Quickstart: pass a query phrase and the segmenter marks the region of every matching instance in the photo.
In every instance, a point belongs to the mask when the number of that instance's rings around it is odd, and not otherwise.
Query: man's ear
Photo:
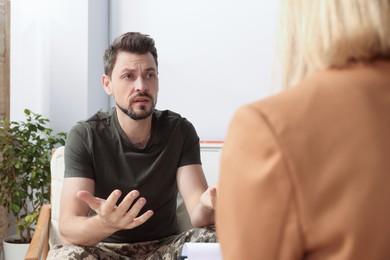
[[[106,93],[111,96],[112,95],[111,82],[110,77],[104,74],[103,74],[101,79],[102,83],[103,86]]]

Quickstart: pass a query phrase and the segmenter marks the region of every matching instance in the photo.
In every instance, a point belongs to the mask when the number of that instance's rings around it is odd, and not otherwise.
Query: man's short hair
[[[122,51],[132,53],[138,54],[142,54],[151,53],[157,66],[158,66],[157,53],[157,49],[156,49],[154,40],[147,35],[146,34],[142,34],[138,32],[128,32],[121,35],[115,39],[111,45],[109,45],[104,54],[104,72],[107,76],[111,77],[114,66],[116,62],[118,52]]]

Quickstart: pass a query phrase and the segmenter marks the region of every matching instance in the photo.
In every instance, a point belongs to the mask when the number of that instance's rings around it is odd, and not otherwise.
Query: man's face
[[[151,53],[143,54],[136,54],[122,51],[118,53],[116,63],[114,66],[111,78],[106,75],[104,75],[102,80],[106,93],[113,96],[116,102],[117,107],[131,118],[135,120],[140,120],[149,117],[152,113],[157,101],[158,85],[158,74],[155,62]]]

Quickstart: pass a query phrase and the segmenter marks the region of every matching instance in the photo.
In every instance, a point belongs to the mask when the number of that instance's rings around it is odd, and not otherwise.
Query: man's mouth
[[[151,100],[148,98],[143,97],[141,98],[136,98],[134,99],[134,103],[143,103],[148,102]]]
[[[153,101],[153,98],[147,93],[138,93],[131,99],[130,100],[130,104],[142,104],[144,105]]]

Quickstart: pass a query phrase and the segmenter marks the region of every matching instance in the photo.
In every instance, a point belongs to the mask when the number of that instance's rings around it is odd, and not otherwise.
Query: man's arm
[[[135,199],[139,196],[139,192],[134,190],[127,194],[121,203],[117,207],[116,204],[122,193],[118,190],[114,190],[106,200],[94,197],[94,180],[87,178],[65,178],[61,196],[60,219],[59,227],[62,243],[66,245],[72,244],[88,246],[93,246],[118,230],[127,229],[131,229],[142,224],[146,221],[153,215],[153,211],[149,210],[139,217],[136,217],[146,202],[145,198],[140,198],[133,206],[130,210],[128,210]],[[88,213],[90,208],[98,214],[88,218]]]
[[[194,227],[202,227],[215,224],[214,209],[216,197],[216,187],[208,187],[207,182],[202,169],[201,165],[197,164],[198,165],[189,165],[180,167],[177,172],[177,182],[179,191],[185,203],[188,212],[190,217],[191,222]]]

